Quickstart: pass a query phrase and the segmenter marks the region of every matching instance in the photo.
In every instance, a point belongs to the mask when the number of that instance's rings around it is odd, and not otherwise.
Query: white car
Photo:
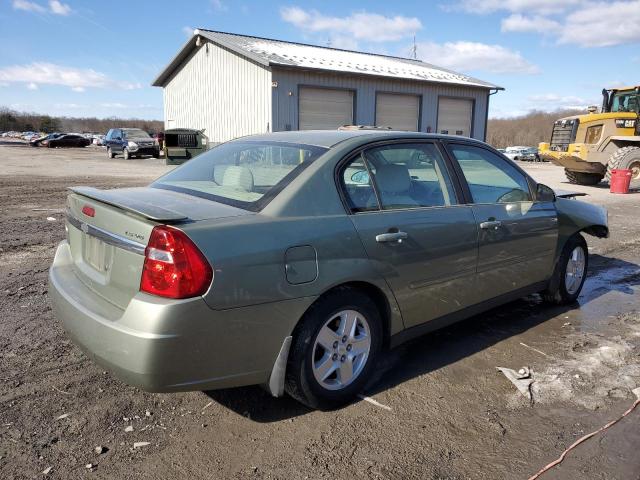
[[[519,156],[521,156],[524,152],[530,148],[531,147],[521,146],[514,146],[512,147],[507,147],[504,154],[506,156],[510,159],[513,160],[518,160]]]

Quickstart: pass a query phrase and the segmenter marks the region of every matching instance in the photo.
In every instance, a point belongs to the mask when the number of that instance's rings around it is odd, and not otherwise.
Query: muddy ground
[[[47,301],[47,271],[57,243],[64,237],[63,212],[66,186],[82,184],[108,188],[143,184],[167,169],[157,160],[108,161],[100,149],[46,150],[4,144],[0,148],[0,478],[104,478],[115,479],[288,478],[526,479],[556,457],[577,438],[618,417],[636,399],[630,391],[640,385],[640,195],[611,196],[605,188],[577,187],[591,194],[586,200],[609,207],[612,237],[601,241],[587,236],[591,253],[590,277],[578,304],[570,307],[543,306],[538,296],[528,297],[418,340],[385,355],[378,378],[365,393],[384,407],[363,400],[333,412],[310,411],[289,398],[273,399],[258,387],[179,394],[148,394],[125,385],[87,359],[65,336]],[[640,479],[640,407],[615,426],[578,447],[544,479]],[[534,380],[532,405],[495,367],[531,367]],[[555,188],[567,189],[561,169],[547,164],[525,165],[536,178]],[[135,442],[150,442],[135,448]]]

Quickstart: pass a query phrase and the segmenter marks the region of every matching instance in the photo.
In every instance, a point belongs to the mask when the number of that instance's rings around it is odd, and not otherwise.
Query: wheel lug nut
[[[351,343],[350,345],[349,343],[346,348],[347,351],[351,351],[352,347]]]
[[[335,349],[337,348],[339,344],[338,341],[335,341],[333,344],[333,348]]]
[[[347,340],[347,336],[343,336],[342,339],[342,343],[345,343]]]
[[[342,363],[343,362],[346,360],[346,356],[344,355],[342,355],[340,359]]]
[[[332,359],[332,360],[336,361],[334,360],[337,360],[338,356],[337,354],[333,354]]]

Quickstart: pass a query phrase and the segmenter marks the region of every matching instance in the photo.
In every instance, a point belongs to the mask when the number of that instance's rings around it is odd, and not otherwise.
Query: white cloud
[[[38,3],[27,0],[13,0],[12,5],[14,10],[21,10],[36,13],[42,13],[40,14],[51,13],[57,15],[66,16],[73,12],[70,6],[58,0],[50,0],[48,3],[49,9]]]
[[[540,14],[546,14],[559,13],[576,7],[581,4],[587,3],[588,0],[501,0],[463,0],[451,7],[444,7],[448,9],[456,9],[475,14],[486,14],[501,11],[506,11],[514,13],[521,12]]]
[[[521,14],[514,14],[502,20],[501,25],[501,30],[504,32],[530,32],[546,34],[555,33],[563,29],[560,23],[552,19],[541,16],[526,17]]]
[[[192,37],[193,35],[194,29],[193,27],[185,26],[183,28],[182,26],[182,31],[187,39]]]
[[[507,12],[511,14],[501,20],[501,28],[502,32],[528,32],[555,36],[559,44],[573,44],[583,47],[603,47],[640,42],[640,0],[619,0],[613,1],[591,0],[486,0],[482,1],[470,0],[462,0],[453,7],[444,7],[449,10],[459,10],[474,14],[486,14],[500,12]]]
[[[57,0],[50,0],[49,3],[50,11],[55,14],[65,16],[69,15],[72,11],[71,7],[67,4],[65,4]]]
[[[32,82],[31,82],[27,84],[27,89],[31,90],[33,91],[38,90],[38,85],[36,83]]]
[[[0,69],[0,82],[15,83],[58,85],[65,86],[77,91],[83,91],[87,88],[116,88],[128,90],[140,88],[141,84],[117,81],[100,72],[90,69],[76,68],[43,62],[35,62],[30,64],[8,66]]]
[[[546,111],[551,111],[561,109],[584,109],[588,106],[597,104],[596,100],[570,95],[561,95],[550,93],[545,94],[535,94],[527,97],[527,102],[530,109],[534,109]]]
[[[525,60],[520,53],[501,46],[472,42],[459,41],[440,44],[432,42],[424,42],[418,43],[417,48],[418,57],[435,65],[460,71],[482,71],[494,73],[534,74],[539,72],[538,67]]]
[[[223,12],[228,10],[227,6],[221,1],[223,0],[211,0],[210,2],[214,10]]]
[[[117,108],[119,109],[128,108],[128,106],[122,103],[114,102],[110,103],[102,103],[98,106],[105,108]]]
[[[559,43],[570,44],[575,44],[585,47],[601,47],[640,42],[640,0],[627,1],[605,2],[592,3],[568,15],[565,26],[559,38]]]
[[[13,9],[27,11],[37,13],[46,13],[46,8],[34,2],[26,0],[13,0],[12,7],[13,5]]]
[[[350,36],[357,40],[365,40],[373,42],[380,42],[393,41],[412,36],[416,31],[421,29],[422,25],[419,19],[415,17],[395,16],[387,16],[363,11],[344,17],[338,17],[326,16],[315,10],[308,11],[296,6],[282,8],[280,12],[282,20],[292,24],[303,31],[316,33],[325,32],[338,35],[343,37]]]

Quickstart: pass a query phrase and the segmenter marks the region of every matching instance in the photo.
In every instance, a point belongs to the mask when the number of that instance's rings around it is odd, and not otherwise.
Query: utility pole
[[[416,41],[416,37],[414,34],[413,39],[412,56],[414,60],[417,60],[417,48]]]

